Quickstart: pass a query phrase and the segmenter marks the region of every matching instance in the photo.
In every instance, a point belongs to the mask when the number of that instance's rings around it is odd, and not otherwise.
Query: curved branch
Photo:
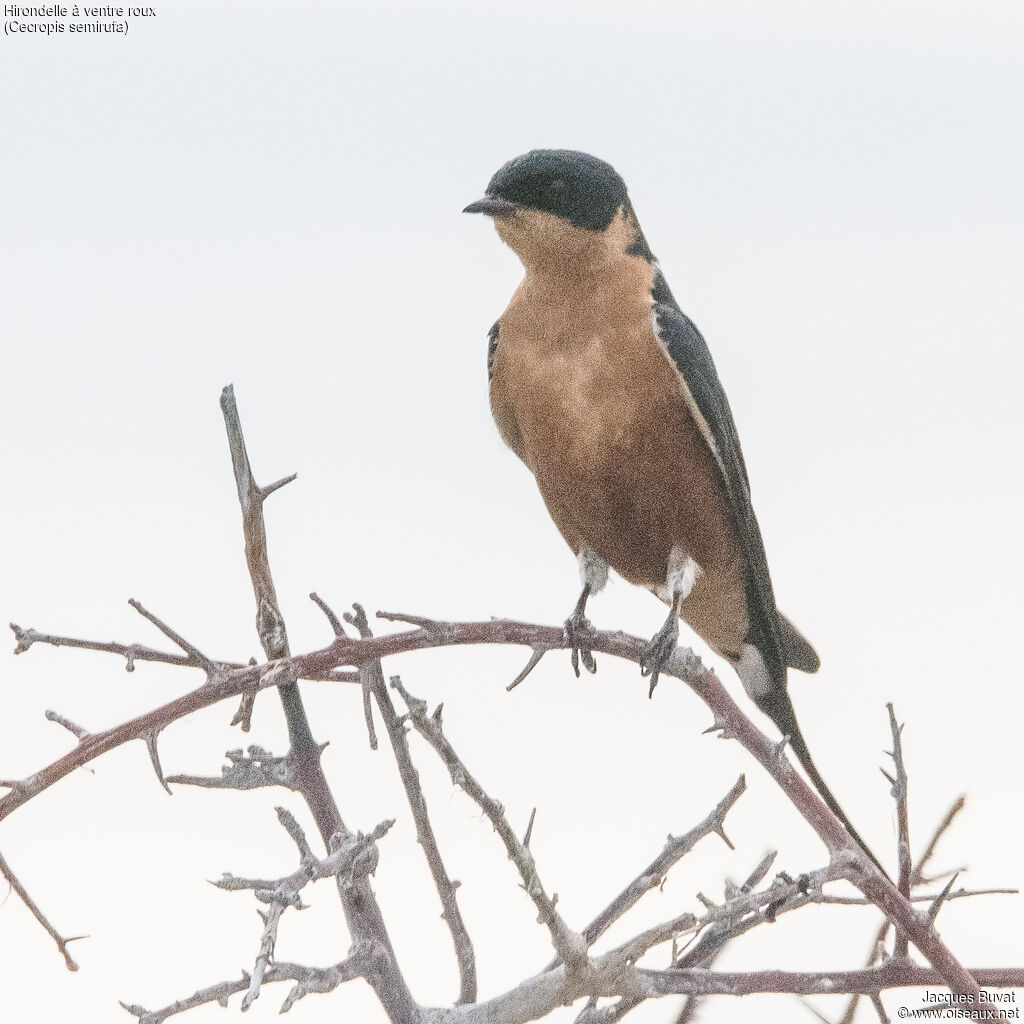
[[[481,644],[512,645],[553,650],[570,647],[563,629],[507,620],[468,623],[433,623],[410,631],[367,639],[337,638],[330,646],[300,657],[286,658],[264,665],[232,670],[174,701],[112,729],[87,737],[72,751],[0,799],[0,821],[30,798],[94,757],[194,711],[233,696],[275,685],[284,677],[297,678],[346,666],[357,667],[388,656],[424,649]],[[954,993],[967,995],[983,1006],[977,983],[943,942],[929,920],[918,915],[913,907],[867,858],[836,817],[793,767],[779,743],[770,739],[747,718],[716,677],[691,650],[679,648],[662,671],[688,684],[710,709],[720,725],[764,767],[842,865],[845,875],[907,935]],[[645,646],[643,639],[620,632],[595,632],[591,642],[592,650],[640,664]]]

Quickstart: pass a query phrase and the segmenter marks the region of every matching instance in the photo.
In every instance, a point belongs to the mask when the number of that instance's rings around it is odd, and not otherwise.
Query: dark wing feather
[[[495,321],[488,334],[487,364],[488,382],[491,380],[493,369],[493,364],[498,345],[499,323]]]
[[[747,600],[750,622],[748,637],[764,657],[772,678],[785,689],[785,661],[782,632],[761,535],[751,503],[749,480],[737,432],[728,401],[720,382],[707,344],[697,328],[687,316],[673,304],[661,302],[655,305],[654,310],[660,340],[679,371],[707,428],[707,433],[722,474],[728,499],[749,569]]]

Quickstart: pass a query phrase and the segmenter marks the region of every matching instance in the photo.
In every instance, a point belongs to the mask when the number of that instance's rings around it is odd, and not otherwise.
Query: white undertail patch
[[[763,657],[754,645],[745,642],[742,647],[740,657],[735,663],[737,673],[748,695],[756,701],[771,691],[772,687],[772,681]]]
[[[609,565],[591,549],[585,547],[580,550],[578,557],[579,572],[581,583],[588,587],[591,595],[599,593],[607,584],[609,572]]]

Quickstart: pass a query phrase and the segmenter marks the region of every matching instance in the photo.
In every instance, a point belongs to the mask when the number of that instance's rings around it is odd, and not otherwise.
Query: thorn
[[[724,740],[737,738],[735,734],[729,727],[727,722],[719,716],[715,714],[712,726],[704,730],[702,734],[706,734],[718,732],[719,734],[717,738]]]
[[[506,691],[509,692],[515,688],[527,678],[540,662],[543,657],[547,652],[547,648],[534,647],[527,663],[520,673],[506,687]],[[579,673],[577,669],[577,677],[579,677]]]
[[[537,812],[537,808],[535,806],[531,812],[531,813],[526,831],[522,843],[524,849],[529,849],[530,842]]]
[[[144,738],[151,761],[152,765],[160,783],[169,796],[173,793],[165,779],[162,769],[157,746],[157,741],[159,734],[159,730],[154,730],[147,733]]]
[[[271,484],[259,488],[261,499],[264,500],[277,490],[294,481],[297,477],[297,473],[292,474],[279,480]]]
[[[950,879],[942,891],[935,899],[927,912],[927,916],[930,923],[934,924],[937,915],[943,903],[948,897],[959,875],[958,871]]]
[[[719,910],[718,905],[705,896],[702,892],[697,892],[696,897],[708,911],[712,911]]]
[[[718,823],[714,829],[714,831],[725,843],[730,850],[735,850],[735,846],[726,834],[722,823]]]

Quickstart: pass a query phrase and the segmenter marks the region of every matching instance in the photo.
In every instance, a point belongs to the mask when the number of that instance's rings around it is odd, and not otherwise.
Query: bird
[[[651,679],[650,693],[678,643],[680,619],[734,667],[748,696],[779,728],[821,796],[866,854],[881,868],[819,773],[799,726],[788,690],[788,668],[814,674],[821,661],[808,640],[777,608],[761,533],[751,501],[750,483],[731,408],[704,337],[676,301],[642,231],[623,179],[609,163],[582,151],[536,148],[507,162],[493,174],[483,196],[463,211],[487,216],[523,265],[524,277],[488,336],[487,367],[491,410],[502,440],[531,470],[551,519],[577,558],[583,591],[565,625],[574,672],[597,670],[587,639],[594,634],[586,613],[587,601],[606,586],[610,569],[631,584],[647,588],[670,607],[664,623],[643,650],[640,670]]]

